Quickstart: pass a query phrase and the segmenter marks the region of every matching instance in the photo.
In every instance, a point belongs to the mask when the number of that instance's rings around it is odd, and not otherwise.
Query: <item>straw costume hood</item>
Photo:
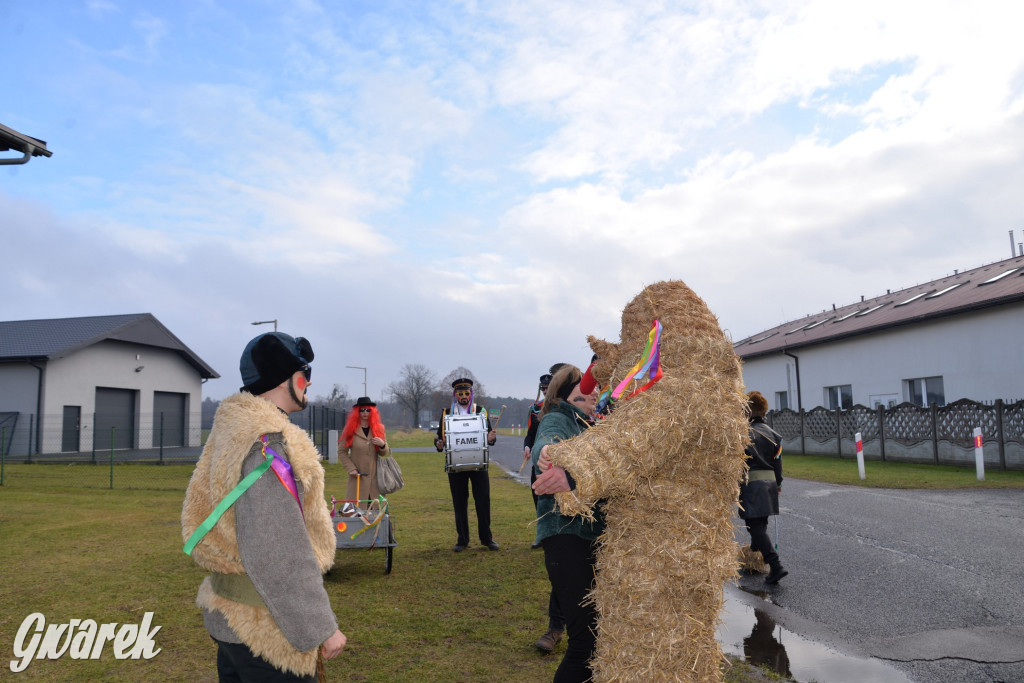
[[[290,422],[286,414],[267,400],[243,392],[229,397],[222,402],[215,416],[215,424],[188,486],[182,514],[183,539],[187,539],[217,505],[240,481],[244,461],[261,435],[268,434],[274,450],[289,460],[302,503],[306,531],[321,575],[332,567],[336,550],[332,524],[324,495],[324,475],[319,453],[304,431]],[[196,602],[202,609],[221,613],[238,636],[256,654],[266,659],[280,669],[306,675],[315,673],[319,641],[307,651],[300,651],[287,640],[266,606],[231,600],[214,592],[210,576],[200,586]],[[245,575],[237,543],[234,510],[229,508],[192,552],[193,559],[203,568],[219,574]]]
[[[589,517],[596,502],[605,500],[606,528],[597,557],[597,580],[591,596],[598,610],[597,648],[592,664],[595,681],[720,681],[723,657],[715,637],[725,581],[735,576],[737,549],[731,517],[737,504],[738,484],[744,473],[748,427],[739,359],[706,304],[682,281],[665,281],[648,286],[624,308],[619,344],[588,337],[589,344],[600,358],[591,371],[600,385],[615,388],[637,368],[657,319],[661,325],[657,348],[661,379],[628,381],[612,413],[580,436],[548,448],[553,463],[566,469],[576,481],[575,490],[555,495],[562,514]],[[648,388],[629,397],[632,391],[646,384]]]

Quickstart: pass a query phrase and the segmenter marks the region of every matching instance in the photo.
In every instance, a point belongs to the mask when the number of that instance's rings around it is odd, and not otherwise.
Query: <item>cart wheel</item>
[[[393,560],[393,547],[389,546],[385,548],[386,552],[386,556],[385,573],[390,574],[392,570]]]

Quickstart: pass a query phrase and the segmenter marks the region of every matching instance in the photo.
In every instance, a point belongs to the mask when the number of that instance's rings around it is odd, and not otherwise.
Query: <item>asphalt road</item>
[[[901,491],[830,485],[788,478],[783,485],[779,523],[779,553],[790,574],[777,586],[769,589],[758,576],[741,577],[736,594],[788,631],[843,653],[882,660],[914,681],[925,683],[1024,682],[1024,490]],[[524,482],[527,473],[516,475],[522,460],[521,437],[501,436],[490,454],[492,462]],[[745,529],[738,528],[737,541],[750,542]],[[824,670],[813,677],[821,683],[830,683]]]

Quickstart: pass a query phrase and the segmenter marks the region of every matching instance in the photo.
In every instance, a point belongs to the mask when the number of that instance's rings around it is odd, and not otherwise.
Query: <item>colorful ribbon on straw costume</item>
[[[614,407],[615,403],[621,400],[625,401],[640,393],[644,392],[662,378],[662,369],[660,363],[660,339],[663,327],[659,320],[654,320],[641,358],[614,390],[606,389],[600,396],[598,406],[599,411],[607,407]],[[624,397],[622,395],[628,384],[633,381],[640,381],[646,374],[650,378],[644,385],[633,390]]]

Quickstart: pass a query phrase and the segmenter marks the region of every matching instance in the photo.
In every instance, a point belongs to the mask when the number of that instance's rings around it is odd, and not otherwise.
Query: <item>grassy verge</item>
[[[866,480],[860,480],[856,460],[852,458],[840,459],[833,457],[783,454],[783,467],[785,476],[837,484],[882,488],[905,489],[1024,488],[1024,471],[1004,471],[986,468],[984,481],[978,481],[975,468],[909,463],[870,461],[865,462]]]
[[[387,440],[389,445],[393,448],[410,448],[414,447],[433,448],[434,431],[424,430],[403,430],[389,429],[387,432]]]
[[[442,454],[399,453],[407,486],[390,497],[397,538],[392,574],[384,574],[384,550],[341,549],[325,584],[349,644],[342,657],[328,663],[329,681],[475,681],[530,682],[550,680],[566,645],[563,640],[553,656],[541,656],[532,645],[545,628],[548,587],[541,551],[532,550],[532,500],[523,486],[493,470],[491,475],[493,529],[502,551],[481,551],[477,545],[458,555],[451,552],[455,532]],[[192,470],[187,466],[152,467],[162,486],[179,490],[90,490],[53,483],[40,489],[21,476],[0,489],[0,543],[3,549],[0,601],[0,650],[5,671],[13,654],[14,634],[30,613],[42,612],[51,625],[87,618],[102,623],[140,623],[145,612],[154,612],[153,624],[161,627],[154,640],[163,651],[151,660],[116,660],[109,645],[100,660],[35,660],[18,676],[27,680],[66,681],[215,681],[215,650],[193,601],[203,573],[182,553],[179,520],[183,491]],[[770,680],[757,669],[738,662],[725,675],[730,683]],[[327,494],[343,492],[345,477],[338,467],[327,466]],[[19,466],[36,468],[36,476],[75,477],[82,468]]]
[[[387,439],[390,446],[394,448],[412,448],[416,447],[433,448],[434,444],[433,442],[436,432],[432,430],[405,430],[389,429],[387,433]],[[497,431],[500,435],[511,436],[515,436],[515,428],[499,428]]]

